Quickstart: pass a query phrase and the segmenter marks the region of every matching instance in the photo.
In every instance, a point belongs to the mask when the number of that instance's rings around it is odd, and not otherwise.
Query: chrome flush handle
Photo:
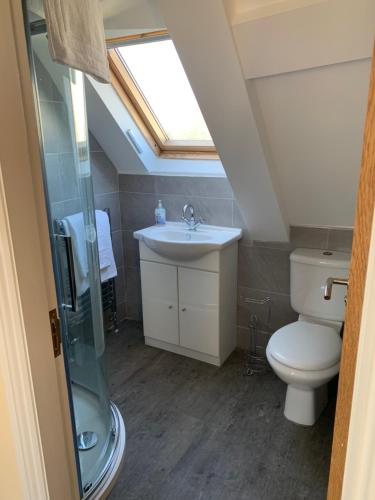
[[[349,286],[349,280],[344,278],[337,278],[329,277],[326,282],[326,284],[324,290],[324,299],[326,300],[330,300],[332,295],[332,289],[334,284],[340,285]]]

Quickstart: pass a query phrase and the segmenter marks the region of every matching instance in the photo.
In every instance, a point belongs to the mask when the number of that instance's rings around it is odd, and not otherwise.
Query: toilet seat
[[[283,327],[274,333],[269,342],[267,349],[274,359],[280,363],[291,368],[302,370],[322,370],[331,367],[339,362],[340,358],[342,341],[336,330],[328,326],[302,321],[298,321]]]

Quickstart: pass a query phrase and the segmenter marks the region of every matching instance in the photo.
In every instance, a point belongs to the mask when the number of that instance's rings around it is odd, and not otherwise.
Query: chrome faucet
[[[194,215],[194,207],[190,204],[185,204],[183,208],[182,219],[188,226],[189,231],[190,230],[196,230],[198,226],[202,224],[203,223],[203,219],[199,217],[197,219]],[[190,216],[188,216],[188,211],[190,214]]]

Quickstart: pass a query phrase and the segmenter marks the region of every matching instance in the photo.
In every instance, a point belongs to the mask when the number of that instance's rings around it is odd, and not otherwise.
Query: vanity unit
[[[187,356],[220,366],[234,349],[236,345],[237,275],[237,264],[238,242],[242,234],[242,229],[201,225],[196,231],[189,231],[183,223],[168,223],[164,226],[154,226],[135,232],[134,237],[139,240],[144,331],[146,344]]]

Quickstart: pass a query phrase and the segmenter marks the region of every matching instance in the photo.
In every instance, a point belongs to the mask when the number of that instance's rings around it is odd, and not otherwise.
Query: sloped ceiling
[[[288,240],[288,231],[277,183],[272,166],[267,160],[247,92],[246,87],[223,4],[217,0],[192,0],[188,2],[171,0],[156,0],[159,6],[198,101],[246,223],[254,239],[266,240],[273,239],[283,241]],[[192,26],[194,26],[194,36],[192,36]]]
[[[375,31],[375,2],[371,0],[204,0],[103,0],[106,33],[111,36],[167,27],[171,34],[211,132],[245,219],[254,238],[269,240],[286,240],[288,224],[339,227],[349,227],[353,224],[369,76],[370,60]],[[128,144],[123,143],[124,135],[108,114],[99,111],[101,105],[92,87],[88,96],[95,96],[97,108],[88,111],[96,122],[99,115],[108,126],[97,126],[97,131],[119,170],[123,172],[125,155],[121,148],[134,155]],[[135,156],[131,162],[133,168],[144,169]],[[110,123],[117,130],[109,139]],[[35,0],[36,10],[41,0]]]
[[[121,18],[120,12],[112,14],[106,28],[119,29],[126,18],[127,27],[137,30],[140,23],[156,28],[167,27],[171,34],[211,132],[245,219],[254,238],[268,240],[286,240],[288,224],[339,227],[350,227],[353,223],[368,85],[370,59],[375,28],[375,2],[371,0],[296,0],[275,1],[243,0],[140,0],[138,14],[126,17],[126,8],[131,12],[136,3],[129,0]],[[141,9],[150,6],[147,19],[142,23]]]
[[[256,108],[258,128],[265,130],[269,153],[274,160],[289,224],[301,225],[349,227],[353,225],[369,81],[370,61],[375,31],[375,3],[371,0],[325,0],[305,7],[274,15],[231,25],[247,85],[249,97]]]

